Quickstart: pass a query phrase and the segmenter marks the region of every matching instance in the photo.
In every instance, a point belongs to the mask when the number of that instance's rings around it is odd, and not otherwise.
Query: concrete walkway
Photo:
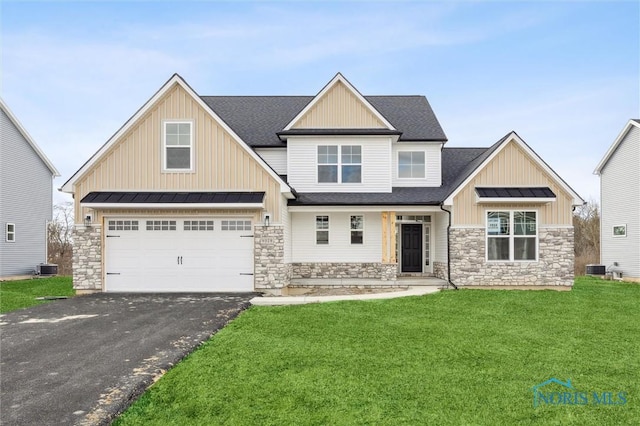
[[[422,287],[411,287],[404,291],[363,294],[328,296],[294,296],[256,297],[250,300],[251,304],[258,306],[298,305],[303,304],[353,300],[370,300],[389,299],[410,296],[419,296],[438,292],[441,288],[435,287],[420,286]]]

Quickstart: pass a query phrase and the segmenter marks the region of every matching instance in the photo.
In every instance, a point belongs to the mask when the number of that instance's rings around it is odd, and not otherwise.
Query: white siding
[[[640,130],[634,125],[621,142],[604,167],[601,172],[601,262],[608,267],[617,261],[624,276],[632,278],[640,278]],[[614,225],[627,225],[627,237],[612,237],[612,230]]]
[[[281,198],[281,223],[283,226],[284,250],[283,260],[286,264],[291,262],[291,250],[292,244],[291,240],[292,236],[291,229],[291,217],[287,207],[287,200],[283,195]]]
[[[337,137],[317,138],[289,137],[288,142],[288,182],[299,192],[391,192],[391,163],[390,159],[391,151],[391,139],[387,137]],[[362,182],[358,184],[327,183],[317,184],[317,145],[362,145]]]
[[[415,187],[419,186],[436,187],[441,185],[441,143],[416,143],[398,142],[393,144],[392,149],[392,186],[397,187]],[[398,178],[398,151],[421,151],[425,152],[425,179],[416,179]]]
[[[282,175],[287,175],[287,148],[256,148],[255,151],[269,166],[275,170],[277,174]]]
[[[432,229],[433,235],[432,260],[435,262],[447,262],[447,237],[448,215],[445,211],[442,213],[432,214]]]
[[[306,213],[296,212],[291,214],[292,228],[292,262],[381,262],[382,250],[382,225],[380,212],[362,213],[355,211],[350,213],[338,212],[324,213],[320,210],[316,213]],[[364,215],[364,243],[360,245],[350,243],[350,216],[352,215]],[[316,245],[315,215],[325,215],[329,216],[329,245]]]
[[[52,217],[52,173],[31,146],[14,125],[4,111],[0,110],[0,230],[0,277],[6,276],[31,274],[39,263],[46,263],[46,224]],[[6,242],[5,228],[7,223],[15,223],[15,242]]]

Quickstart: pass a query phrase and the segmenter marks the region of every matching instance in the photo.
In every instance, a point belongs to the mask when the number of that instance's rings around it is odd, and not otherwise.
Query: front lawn
[[[46,301],[36,299],[37,297],[58,296],[73,296],[75,293],[72,286],[72,277],[65,276],[25,280],[0,282],[0,313],[3,313],[40,304]]]
[[[582,277],[571,292],[479,290],[446,291],[431,295],[380,301],[348,302],[282,307],[252,307],[169,372],[145,394],[114,424],[120,425],[217,424],[247,425],[252,424],[290,425],[415,424],[573,424],[577,425],[638,424],[640,409],[640,285],[616,283]],[[570,380],[574,389],[564,394],[565,388],[553,383],[542,389],[557,402],[534,408],[532,387],[549,379]],[[567,404],[556,404],[561,397]]]

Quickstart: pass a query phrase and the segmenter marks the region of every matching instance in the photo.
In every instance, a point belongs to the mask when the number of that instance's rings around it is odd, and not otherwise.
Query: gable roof
[[[313,96],[201,96],[202,100],[226,122],[246,142],[254,148],[265,147],[284,147],[287,145],[278,136],[295,115],[312,100]],[[411,95],[407,96],[365,96],[366,99],[387,117],[397,131],[401,133],[399,141],[429,141],[446,142],[447,138],[428,101],[424,96]],[[375,129],[379,131],[385,129]]]
[[[238,142],[240,146],[272,176],[280,185],[281,192],[288,194],[292,194],[292,189],[255,151],[248,146],[241,137],[204,102],[186,82],[181,76],[176,73],[103,145],[75,174],[60,188],[63,192],[73,193],[73,186],[77,180],[129,130],[156,102],[176,84],[184,90],[210,115],[212,119],[218,123]]]
[[[0,98],[0,108],[6,115],[23,137],[30,145],[42,161],[50,171],[53,177],[61,176],[55,167],[35,142],[17,118],[6,104],[2,98]]]
[[[532,149],[523,141],[515,131],[511,131],[497,142],[484,153],[470,163],[466,169],[458,178],[450,193],[449,193],[443,203],[452,206],[454,197],[511,141],[515,142],[547,173],[573,198],[572,205],[581,205],[586,202]]]
[[[330,90],[340,84],[344,85],[350,93],[356,97],[364,106],[367,109],[389,130],[396,130],[390,122],[364,97],[360,93],[339,71],[334,78],[321,89],[319,93],[281,130],[288,131],[315,106]]]
[[[640,128],[640,119],[630,119],[625,126],[613,143],[609,148],[597,166],[593,173],[593,174],[600,175],[604,167],[619,145],[626,136],[629,131],[634,127]]]

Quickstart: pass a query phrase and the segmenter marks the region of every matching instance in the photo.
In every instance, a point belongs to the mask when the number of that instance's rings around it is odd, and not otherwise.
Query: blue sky
[[[53,184],[58,188],[176,71],[201,95],[315,95],[339,70],[365,95],[396,94],[421,94],[427,96],[449,139],[448,146],[489,146],[513,129],[584,198],[599,198],[599,180],[591,173],[629,118],[640,118],[640,1],[576,2],[419,1],[399,2],[94,2],[0,2],[1,96],[63,175]]]

